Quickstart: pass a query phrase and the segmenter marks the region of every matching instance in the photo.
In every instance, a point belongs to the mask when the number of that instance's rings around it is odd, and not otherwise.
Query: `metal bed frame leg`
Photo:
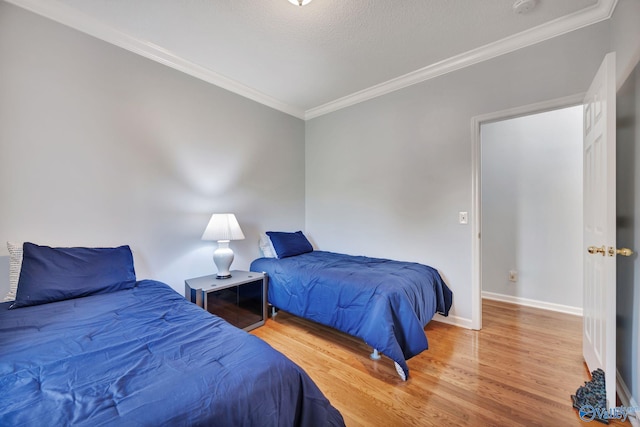
[[[272,319],[276,317],[277,314],[276,307],[272,305],[271,308],[271,315]]]
[[[394,361],[394,365],[397,372],[402,381],[407,381],[407,376],[402,368],[398,363]],[[370,355],[371,360],[377,360],[381,359],[381,356],[379,352],[375,347]]]
[[[370,354],[370,358],[373,360],[379,360],[381,357],[377,349],[374,348],[372,353]]]

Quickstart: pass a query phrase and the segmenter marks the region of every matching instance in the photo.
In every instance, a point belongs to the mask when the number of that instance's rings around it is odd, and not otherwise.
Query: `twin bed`
[[[268,299],[271,305],[295,315],[329,326],[362,339],[375,350],[371,358],[377,358],[381,352],[393,360],[399,376],[405,381],[410,373],[406,360],[427,349],[428,344],[424,328],[437,312],[447,316],[452,303],[452,294],[436,270],[423,264],[340,254],[329,252],[315,251],[302,232],[290,233],[268,232],[262,237],[261,248],[265,257],[255,260],[251,265],[251,271],[266,272],[269,278]]]
[[[0,304],[0,426],[65,425],[94,426],[160,425],[277,426],[344,425],[342,417],[303,370],[263,341],[206,312],[164,284],[150,280],[136,281],[129,247],[101,249],[71,248],[47,248],[26,243],[16,301]]]
[[[136,280],[130,248],[53,248],[24,243],[22,261],[12,256],[10,269],[20,271],[15,301],[0,304],[0,425],[97,425],[344,426],[342,417],[302,369],[263,341],[192,304],[165,284],[150,280]],[[275,307],[355,335],[393,360],[400,376],[406,380],[408,373],[407,359],[428,348],[424,327],[437,311],[447,315],[453,296],[436,271],[425,265],[315,251],[301,233],[272,233],[269,245],[276,253],[252,262],[251,271],[267,272],[269,279],[268,300]]]

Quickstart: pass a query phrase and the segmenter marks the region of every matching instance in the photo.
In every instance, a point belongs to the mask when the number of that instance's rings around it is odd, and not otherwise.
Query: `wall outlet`
[[[468,224],[468,212],[459,212],[459,223],[462,224]]]
[[[509,281],[512,282],[517,282],[518,278],[518,272],[515,270],[510,270],[509,273]]]

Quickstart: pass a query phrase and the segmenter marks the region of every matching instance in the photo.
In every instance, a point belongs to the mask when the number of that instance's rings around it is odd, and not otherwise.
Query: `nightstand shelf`
[[[248,331],[264,324],[267,315],[266,308],[266,275],[262,273],[239,271],[231,271],[232,277],[225,279],[217,279],[215,275],[204,276],[185,280],[185,297],[211,313],[221,317],[233,325]]]

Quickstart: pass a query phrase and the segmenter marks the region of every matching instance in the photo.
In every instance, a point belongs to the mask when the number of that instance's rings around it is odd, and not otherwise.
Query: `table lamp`
[[[213,214],[202,236],[201,240],[217,240],[218,246],[213,255],[213,259],[218,271],[216,278],[221,279],[231,278],[231,274],[229,269],[234,258],[234,254],[229,245],[230,240],[241,240],[245,238],[243,233],[234,214],[226,213],[222,214]]]

